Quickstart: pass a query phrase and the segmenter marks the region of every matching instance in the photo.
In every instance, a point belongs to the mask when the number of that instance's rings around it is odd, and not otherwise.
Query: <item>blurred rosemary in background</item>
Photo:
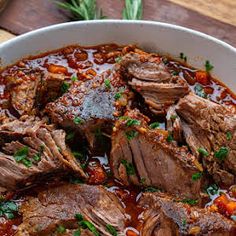
[[[72,14],[74,20],[86,20],[103,19],[107,17],[103,15],[102,9],[98,9],[97,6],[96,0],[71,0],[67,1],[61,2],[56,2],[60,8],[62,8],[68,11]],[[143,6],[142,0],[125,0],[125,6],[122,12],[123,19],[134,20],[142,20]]]

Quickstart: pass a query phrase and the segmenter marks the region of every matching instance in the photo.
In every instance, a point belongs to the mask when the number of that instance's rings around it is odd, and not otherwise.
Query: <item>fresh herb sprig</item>
[[[123,17],[123,19],[132,20],[140,20],[142,19],[143,11],[143,5],[142,0],[125,0],[125,6],[122,13]]]
[[[106,18],[103,14],[101,9],[98,10],[96,0],[71,0],[68,2],[57,2],[58,6],[64,9],[69,11],[73,14],[73,18],[76,20],[87,20],[102,19]]]

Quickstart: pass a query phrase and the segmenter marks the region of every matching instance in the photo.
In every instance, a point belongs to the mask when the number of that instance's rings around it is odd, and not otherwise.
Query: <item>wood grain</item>
[[[144,0],[144,19],[165,22],[185,26],[209,34],[236,46],[236,26],[229,24],[223,22],[223,17],[218,16],[218,20],[217,20],[204,14],[202,9],[200,14],[198,2],[203,8],[203,2],[211,3],[211,0],[198,0],[194,1],[188,0]],[[45,26],[68,21],[71,19],[68,13],[59,9],[53,0],[27,0],[27,5],[25,0],[11,0],[4,12],[0,16],[0,27],[1,27],[15,34],[20,34]],[[98,6],[102,8],[106,16],[111,19],[121,19],[121,14],[124,3],[124,0],[97,0]],[[224,0],[216,1],[214,0],[214,4],[216,4],[218,8],[221,6],[218,2],[224,2],[224,9],[222,15],[225,15],[226,9],[230,12],[233,5],[236,0]],[[212,10],[209,6],[208,12]],[[232,12],[236,9],[233,7]],[[205,6],[205,11],[208,11]]]
[[[236,0],[168,0],[174,3],[176,3],[189,9],[194,9],[194,11],[198,12],[205,15],[221,21],[236,26]]]

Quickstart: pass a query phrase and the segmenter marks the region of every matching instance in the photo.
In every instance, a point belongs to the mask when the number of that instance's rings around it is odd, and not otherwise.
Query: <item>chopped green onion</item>
[[[215,184],[213,184],[209,186],[206,190],[206,191],[208,194],[209,195],[214,195],[218,193],[219,189],[219,187]]]
[[[200,84],[197,84],[194,88],[194,90],[196,94],[197,95],[203,98],[207,98],[207,94],[205,92],[203,88]]]
[[[220,160],[223,161],[227,156],[229,152],[229,148],[225,147],[221,147],[219,150],[214,153],[214,156]]]
[[[187,57],[182,51],[180,54],[180,58],[186,62],[187,61]]]
[[[79,223],[80,225],[83,229],[87,229],[92,232],[95,236],[99,236],[99,233],[96,228],[91,222],[84,220],[83,220]]]
[[[160,128],[158,127],[160,126],[159,122],[154,122],[152,123],[148,126],[152,129]]]
[[[64,226],[60,225],[57,227],[57,233],[62,234],[66,232],[66,228]]]
[[[74,82],[78,80],[77,76],[72,76],[71,78],[72,82]]]
[[[111,225],[110,224],[106,224],[106,228],[109,233],[113,236],[117,236],[118,235],[116,230],[115,227],[114,227]]]
[[[79,117],[75,117],[73,120],[73,122],[77,125],[81,124],[85,121]]]
[[[214,67],[214,66],[210,64],[209,60],[206,60],[205,65],[206,72],[210,72]]]
[[[138,135],[138,132],[133,130],[129,130],[131,131],[127,131],[125,134],[128,140],[130,141]]]
[[[171,118],[173,120],[175,120],[177,117],[177,115],[171,115],[170,119]]]
[[[121,94],[120,92],[119,92],[115,94],[114,99],[116,100],[120,99],[122,95]]]
[[[196,172],[198,173],[194,173],[192,176],[192,180],[195,181],[196,181],[202,177],[202,173],[200,172]]]
[[[64,93],[65,93],[69,90],[70,86],[70,84],[69,83],[64,81],[62,84],[61,88],[61,92]]]
[[[172,132],[168,132],[168,134],[167,139],[166,137],[167,142],[171,142],[175,140],[174,139],[171,133]]]
[[[83,218],[82,214],[77,213],[76,215],[75,213],[75,217],[79,222],[83,220]]]
[[[73,236],[81,236],[81,232],[80,228],[76,230],[73,234]]]
[[[197,150],[199,154],[200,154],[205,157],[209,156],[209,155],[208,151],[204,148],[198,148],[198,150]]]
[[[1,202],[0,205],[0,216],[4,216],[8,219],[12,219],[16,216],[13,214],[17,213],[18,209],[18,207],[16,203],[12,201],[7,201],[5,202]]]
[[[126,126],[130,127],[131,126],[135,125],[139,125],[142,123],[138,120],[129,118],[126,123]]]
[[[135,174],[135,169],[132,163],[128,163],[127,160],[123,160],[125,159],[121,160],[121,163],[125,166],[127,175],[130,175],[128,176],[133,175]]]
[[[104,82],[105,85],[107,89],[110,89],[111,87],[111,83],[109,79],[105,79]]]
[[[230,141],[232,138],[232,133],[229,131],[227,131],[226,136],[228,141]]]
[[[184,199],[180,201],[183,203],[185,203],[191,205],[196,205],[198,202],[198,200],[192,199]]]
[[[32,166],[32,163],[27,157],[29,153],[29,147],[25,146],[23,147],[17,151],[15,152],[14,157],[14,158],[17,163],[21,163],[25,165],[25,166],[29,168],[30,167]]]
[[[146,187],[144,191],[147,192],[159,192],[160,190],[160,189],[153,187],[147,187],[147,189]]]
[[[123,57],[119,56],[115,58],[115,62],[118,63],[120,63],[122,59],[122,58]]]

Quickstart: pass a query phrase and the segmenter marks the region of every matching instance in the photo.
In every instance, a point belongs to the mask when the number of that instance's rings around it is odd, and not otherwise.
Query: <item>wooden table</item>
[[[225,41],[236,47],[236,0],[153,0],[143,0],[144,4],[144,15],[143,19],[148,20],[152,20],[166,22],[181,25],[201,31],[216,37]],[[4,41],[10,38],[37,28],[70,20],[70,15],[57,8],[54,0],[10,0],[5,10],[0,14],[0,28],[5,30],[0,30],[0,42]],[[99,7],[102,7],[105,14],[108,18],[119,19],[121,18],[121,12],[124,4],[124,0],[97,0]]]

